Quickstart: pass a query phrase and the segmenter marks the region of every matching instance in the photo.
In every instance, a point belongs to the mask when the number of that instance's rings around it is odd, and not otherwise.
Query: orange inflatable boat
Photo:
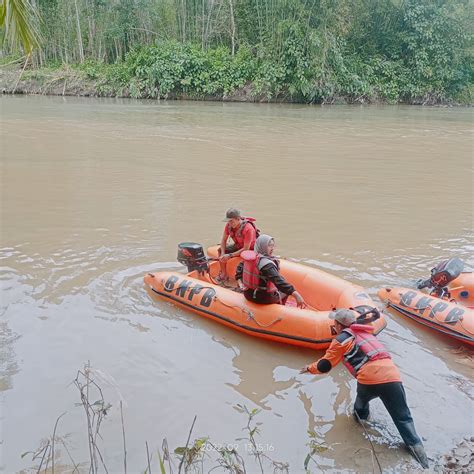
[[[431,278],[425,281],[420,280],[417,284],[418,289],[412,289],[400,287],[379,289],[378,296],[386,303],[388,307],[405,316],[450,337],[474,347],[474,273],[460,271],[459,259],[452,259],[441,263],[433,269]],[[454,261],[455,265],[451,265],[452,269],[457,265],[457,271],[450,271],[449,267]],[[430,287],[428,293],[419,290]]]
[[[209,262],[202,251],[200,264],[188,268],[189,272],[185,274],[171,271],[165,272],[149,273],[143,278],[150,293],[164,300],[230,327],[253,336],[289,344],[318,349],[326,349],[336,334],[333,323],[327,316],[332,309],[352,307],[363,313],[375,306],[363,288],[320,270],[282,259],[280,267],[281,274],[299,291],[309,306],[305,309],[297,308],[293,298],[289,297],[286,305],[273,304],[269,305],[260,305],[246,300],[242,293],[231,287],[223,287],[215,283],[214,279],[219,271],[219,264],[216,260]],[[228,274],[234,276],[240,257],[229,259],[227,266]],[[375,327],[375,333],[379,332],[387,325],[382,315],[379,319],[372,323]],[[211,258],[217,256],[217,247],[209,249],[208,253]],[[185,243],[185,251],[197,244]]]

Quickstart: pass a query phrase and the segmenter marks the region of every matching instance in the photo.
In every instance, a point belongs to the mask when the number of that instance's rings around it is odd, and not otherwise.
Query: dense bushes
[[[314,103],[343,101],[354,102],[386,101],[391,102],[429,103],[448,101],[471,102],[472,76],[472,3],[466,0],[292,0],[91,0],[37,0],[45,41],[37,61],[44,66],[52,62],[74,64],[97,82],[100,93],[154,98],[181,95],[192,97],[216,97],[243,96],[260,100],[287,100]]]
[[[266,54],[255,53],[247,46],[241,46],[233,57],[229,49],[222,46],[204,51],[198,46],[171,41],[158,42],[154,45],[137,48],[127,54],[125,60],[112,65],[105,66],[99,63],[87,62],[80,67],[89,77],[97,79],[100,93],[127,95],[138,98],[159,98],[182,95],[195,98],[214,96],[223,98],[240,95],[257,100],[280,100],[314,103],[331,103],[336,101],[357,102],[385,101],[390,102],[436,102],[462,98],[462,93],[469,102],[469,78],[468,69],[465,65],[454,71],[448,67],[433,69],[423,66],[423,61],[412,58],[389,59],[381,55],[365,57],[350,51],[344,41],[335,39],[325,53],[325,63],[315,53],[319,43],[315,36],[313,50],[303,49],[300,43],[289,38],[285,44],[285,52],[279,58]]]

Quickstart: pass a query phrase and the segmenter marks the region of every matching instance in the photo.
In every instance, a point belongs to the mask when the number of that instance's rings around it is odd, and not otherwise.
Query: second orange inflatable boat
[[[320,270],[282,259],[280,269],[281,273],[301,294],[309,307],[305,309],[296,308],[293,298],[289,297],[286,305],[273,304],[269,305],[261,305],[247,301],[243,295],[233,289],[215,284],[215,277],[219,271],[219,265],[217,261],[210,262],[206,271],[193,270],[185,274],[171,271],[167,272],[148,273],[144,278],[145,283],[153,295],[237,330],[253,336],[289,344],[317,349],[327,348],[336,334],[333,321],[328,318],[329,312],[335,308],[353,308],[362,313],[375,306],[372,300],[363,288]],[[227,267],[229,275],[233,275],[240,258],[234,258],[228,261]],[[375,327],[375,333],[379,332],[387,325],[382,315],[378,320],[372,323]],[[208,253],[211,258],[217,256],[217,247],[209,249]]]
[[[378,294],[388,307],[413,320],[438,332],[471,346],[474,346],[474,272],[464,272],[446,286],[448,292],[445,298],[432,294],[428,294],[417,289],[400,287],[388,288],[383,288],[379,290]]]

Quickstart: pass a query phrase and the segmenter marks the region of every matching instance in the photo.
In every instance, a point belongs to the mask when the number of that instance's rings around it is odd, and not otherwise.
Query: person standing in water
[[[275,245],[274,240],[270,235],[262,234],[256,240],[254,251],[246,251],[241,253],[242,261],[237,268],[235,277],[241,287],[244,291],[244,295],[247,300],[262,304],[285,304],[287,298],[291,295],[295,298],[298,307],[303,308],[305,303],[302,297],[291,284],[286,281],[279,271],[280,267],[279,260],[273,254]]]
[[[347,309],[338,309],[330,313],[329,318],[335,320],[335,327],[337,335],[322,358],[315,362],[302,368],[299,373],[326,374],[341,361],[350,372],[357,380],[357,395],[354,406],[354,416],[357,421],[361,422],[368,419],[369,413],[369,404],[372,399],[380,398],[390,415],[408,449],[425,469],[429,468],[428,459],[422,442],[415,429],[414,423],[407,402],[405,392],[398,369],[384,347],[373,334],[373,326],[366,324],[357,324],[358,312]]]

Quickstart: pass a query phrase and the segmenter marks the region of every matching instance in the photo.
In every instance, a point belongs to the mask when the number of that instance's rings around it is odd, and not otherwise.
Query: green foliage
[[[369,0],[369,9],[361,7],[347,39],[354,53],[373,69],[374,75],[370,80],[379,96],[390,101],[404,101],[445,100],[451,97],[455,97],[467,89],[472,81],[472,37],[471,32],[472,6],[469,2],[448,0],[408,0],[404,2],[398,2],[387,0]]]
[[[304,461],[304,468],[306,472],[309,472],[309,464],[312,460],[315,464],[316,462],[313,457],[314,455],[322,453],[328,450],[328,448],[322,440],[318,439],[318,436],[314,430],[308,430],[309,441],[306,445],[309,447],[309,451]]]
[[[205,453],[204,448],[209,438],[207,437],[201,437],[203,438],[196,439],[191,447],[184,446],[175,448],[174,452],[178,457],[182,459],[183,464],[184,468],[184,472],[188,472],[190,467],[202,460]]]
[[[159,450],[158,451],[159,462],[160,468],[160,474],[166,474],[166,471],[163,458]]]
[[[472,56],[472,2],[468,0],[264,0],[216,0],[210,1],[182,0],[37,0],[44,42],[38,61],[43,64],[81,64],[80,69],[88,79],[96,81],[99,93],[107,95],[119,94],[148,98],[181,96],[190,97],[227,97],[244,93],[258,100],[288,100],[311,103],[355,102],[362,103],[375,101],[429,103],[452,100],[471,101],[473,79]]]
[[[28,0],[3,0],[0,4],[0,23],[2,43],[7,43],[12,51],[16,51],[21,47],[27,56],[40,45],[40,35],[37,23],[38,23],[37,12]]]
[[[220,47],[204,51],[198,45],[184,44],[175,41],[161,41],[152,46],[138,48],[127,54],[125,62],[115,66],[108,75],[108,79],[119,86],[128,87],[133,97],[141,97],[154,98],[167,97],[171,94],[185,94],[195,97],[201,97],[213,95],[225,96],[239,88],[243,87],[247,81],[252,80],[255,72],[255,60],[248,49],[244,47],[240,48],[236,55],[232,56],[228,48]]]
[[[21,55],[17,54],[8,54],[10,55],[0,56],[0,67],[2,67],[8,65],[19,64],[22,62],[23,58]]]
[[[456,93],[469,78],[468,64],[466,64],[464,50],[469,40],[468,30],[463,28],[461,11],[456,8],[456,2],[422,2],[410,0],[404,13],[404,32],[403,36],[407,67],[411,70],[411,78],[415,89],[408,93],[424,96],[428,94],[444,96],[447,92]]]

